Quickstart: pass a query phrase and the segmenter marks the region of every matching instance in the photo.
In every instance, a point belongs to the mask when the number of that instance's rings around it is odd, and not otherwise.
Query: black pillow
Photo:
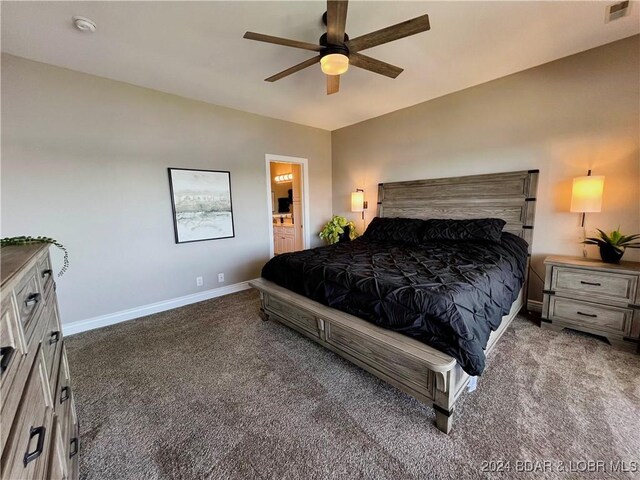
[[[502,229],[506,223],[504,220],[495,218],[489,218],[485,219],[467,219],[463,220],[443,219],[431,219],[424,221],[421,237],[422,241],[437,240],[484,240],[499,243],[501,239]]]
[[[369,239],[387,241],[392,241],[419,244],[421,240],[421,232],[424,222],[423,220],[406,218],[387,218],[375,217],[368,226],[363,236]]]

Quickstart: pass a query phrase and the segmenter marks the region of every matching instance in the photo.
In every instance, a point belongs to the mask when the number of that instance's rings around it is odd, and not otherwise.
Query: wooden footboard
[[[432,404],[436,412],[436,426],[447,434],[451,431],[455,403],[471,378],[460,367],[454,358],[407,336],[378,327],[359,318],[325,306],[264,279],[260,278],[248,283],[260,292],[264,319],[274,319],[294,329],[399,389],[425,403]],[[522,291],[508,315],[504,317],[500,326],[490,337],[487,349],[488,354],[522,306]]]

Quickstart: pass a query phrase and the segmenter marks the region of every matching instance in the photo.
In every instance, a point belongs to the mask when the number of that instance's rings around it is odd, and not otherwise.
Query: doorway
[[[309,215],[308,210],[308,176],[307,159],[295,157],[267,154],[266,157],[268,222],[269,230],[270,257],[284,253],[302,250],[308,248],[310,244],[310,233],[307,228]]]

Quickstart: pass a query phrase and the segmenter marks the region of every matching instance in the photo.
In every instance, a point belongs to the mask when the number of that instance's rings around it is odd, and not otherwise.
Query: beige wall
[[[9,56],[2,55],[2,235],[49,235],[69,246],[72,268],[58,282],[62,316],[65,323],[128,309],[256,277],[268,254],[265,153],[309,158],[311,238],[319,246],[316,233],[334,212],[359,221],[358,214],[349,213],[349,193],[356,187],[364,187],[369,205],[368,220],[375,216],[376,186],[378,182],[540,168],[538,215],[534,238],[534,267],[542,274],[542,260],[548,253],[579,254],[579,217],[568,212],[571,179],[590,168],[606,177],[603,213],[587,215],[587,227],[615,228],[619,225],[627,232],[640,232],[639,85],[639,40],[636,36],[330,133],[281,121],[274,120]],[[231,170],[236,238],[175,245],[166,167]],[[195,287],[195,276],[204,276],[204,288]],[[630,251],[625,258],[640,260],[640,251]],[[225,272],[226,284],[217,284],[218,272]],[[60,263],[60,254],[52,249],[56,262]],[[328,194],[333,189],[333,209]]]
[[[62,319],[66,323],[179,297],[256,277],[269,255],[265,153],[309,158],[311,239],[319,245],[316,233],[331,216],[331,169],[329,132],[215,106],[11,56],[2,55],[2,222],[2,236],[43,235],[54,237],[68,247],[72,267],[57,281]],[[174,239],[167,167],[230,170],[236,238],[176,245]],[[195,276],[204,276],[204,287],[196,287]],[[226,282],[219,285],[216,274],[225,272]],[[52,250],[59,265],[59,254]]]
[[[543,274],[543,258],[549,254],[581,255],[579,215],[568,212],[572,177],[585,174],[590,167],[595,174],[606,175],[603,213],[587,214],[587,227],[609,229],[620,227],[627,233],[640,233],[640,67],[640,36],[623,40],[332,132],[333,194],[333,214],[343,214],[356,220],[357,215],[349,212],[349,193],[356,187],[363,187],[371,207],[367,213],[369,221],[375,214],[377,183],[382,182],[476,174],[540,168],[536,225],[533,241],[533,264],[539,274]],[[628,250],[625,259],[640,259],[640,250]],[[541,284],[533,282],[532,298],[540,298]],[[598,256],[597,251],[590,249],[590,256]]]

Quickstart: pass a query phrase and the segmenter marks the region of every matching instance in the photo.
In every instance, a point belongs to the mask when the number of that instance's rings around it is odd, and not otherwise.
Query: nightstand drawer
[[[619,301],[627,303],[633,303],[636,289],[637,277],[632,275],[602,272],[597,272],[567,267],[554,266],[553,271],[551,289],[556,292],[565,292],[597,297]]]
[[[605,333],[614,333],[620,335],[630,335],[633,316],[633,310],[619,307],[609,306],[583,301],[559,297],[555,296],[551,296],[549,306],[549,320],[560,320],[566,324],[571,324],[581,327],[585,327]]]

